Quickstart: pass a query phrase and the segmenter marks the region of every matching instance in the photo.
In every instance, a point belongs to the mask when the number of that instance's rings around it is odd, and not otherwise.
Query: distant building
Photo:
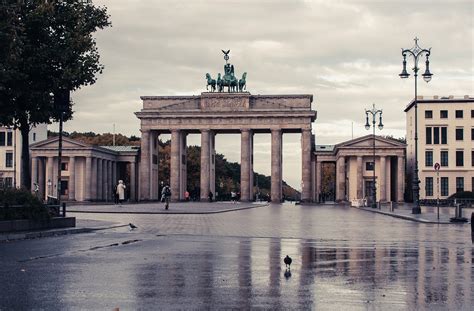
[[[101,146],[91,145],[65,137],[63,137],[61,169],[61,200],[72,201],[113,201],[113,188],[121,178],[126,184],[126,199],[133,201],[137,200],[138,175],[137,177],[139,147],[133,146]],[[47,140],[31,145],[30,150],[31,156],[32,190],[35,182],[39,185],[39,195],[46,199],[48,195],[57,197],[58,165],[58,137],[53,137]]]
[[[19,130],[6,127],[0,127],[0,188],[7,187],[19,187],[20,185],[21,167],[22,169],[21,160],[22,136]],[[33,127],[29,134],[29,143],[32,144],[47,139],[47,124],[40,124],[35,127]]]
[[[431,98],[418,97],[418,162],[420,185],[420,199],[437,199],[439,190],[439,198],[445,198],[459,191],[474,191],[474,98],[467,95],[461,98],[435,96]],[[412,185],[415,157],[415,117],[414,100],[412,100],[405,109],[406,114],[407,144],[407,174],[410,190]],[[439,186],[437,181],[438,175],[434,168],[435,163],[440,163],[439,178]]]
[[[367,198],[370,202],[372,197],[374,165],[373,154],[373,135],[368,135],[354,139],[335,145],[317,145],[314,154],[316,158],[315,167],[316,185],[314,193],[316,202],[327,201],[349,201]],[[398,141],[377,136],[375,136],[375,173],[377,197],[377,201],[403,201],[405,185],[405,144]]]

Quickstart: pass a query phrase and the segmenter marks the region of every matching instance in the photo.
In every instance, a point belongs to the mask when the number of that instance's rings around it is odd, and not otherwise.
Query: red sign
[[[440,168],[440,164],[439,163],[435,163],[434,166],[434,168],[437,172]]]

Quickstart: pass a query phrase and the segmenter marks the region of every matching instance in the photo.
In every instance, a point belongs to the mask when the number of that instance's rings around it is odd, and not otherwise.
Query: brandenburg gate
[[[172,200],[182,200],[187,189],[186,180],[186,136],[191,133],[199,133],[201,137],[200,195],[202,200],[207,199],[209,191],[215,194],[215,134],[237,133],[241,134],[241,180],[240,184],[241,201],[253,201],[253,136],[258,133],[271,133],[271,202],[281,202],[282,196],[282,134],[287,133],[301,133],[302,175],[302,201],[312,201],[314,197],[313,181],[314,177],[312,161],[313,156],[311,124],[316,118],[316,111],[311,110],[313,95],[252,95],[248,92],[244,92],[246,72],[239,82],[234,76],[234,67],[227,63],[229,53],[223,51],[226,57],[225,73],[222,80],[219,73],[217,83],[208,75],[208,83],[214,91],[217,84],[218,92],[206,92],[196,96],[142,96],[143,108],[135,114],[141,121],[141,149],[139,175],[139,200],[158,200],[160,196],[158,174],[158,138],[160,134],[171,134],[170,183],[172,194]],[[228,86],[228,92],[224,91],[224,86]]]

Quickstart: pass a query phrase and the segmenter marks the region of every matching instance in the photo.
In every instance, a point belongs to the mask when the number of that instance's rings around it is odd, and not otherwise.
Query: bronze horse
[[[208,87],[210,84],[211,88],[211,92],[214,92],[216,89],[216,80],[211,78],[210,74],[208,73],[206,73],[206,77],[207,81],[206,90],[208,90]]]

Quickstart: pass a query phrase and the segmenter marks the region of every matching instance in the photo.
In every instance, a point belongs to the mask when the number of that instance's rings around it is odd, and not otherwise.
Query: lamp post
[[[414,66],[412,69],[414,73],[415,81],[415,95],[414,99],[415,119],[415,134],[414,138],[415,142],[415,161],[414,165],[413,188],[412,186],[413,194],[414,206],[412,209],[412,214],[420,214],[421,212],[420,204],[419,199],[420,182],[418,174],[418,134],[417,111],[417,80],[419,68],[418,63],[421,56],[426,56],[425,66],[426,64],[425,72],[422,74],[424,81],[428,83],[431,79],[432,75],[429,69],[429,59],[431,48],[427,49],[422,49],[418,44],[418,38],[414,38],[415,46],[410,49],[402,49],[403,62],[403,66],[402,73],[399,74],[400,78],[404,79],[410,76],[406,69],[406,57],[411,55],[414,61]]]
[[[369,118],[369,114],[373,115],[372,116],[373,139],[373,179],[372,198],[373,196],[372,208],[376,208],[377,207],[376,202],[376,184],[375,163],[375,131],[376,117],[378,113],[379,115],[379,122],[378,126],[379,130],[383,130],[382,117],[382,110],[379,110],[375,108],[375,104],[373,104],[373,108],[370,110],[365,109],[366,116],[366,120],[365,129],[368,130],[370,129]]]
[[[62,142],[63,122],[64,114],[67,110],[70,104],[70,91],[66,89],[59,89],[54,95],[54,104],[55,108],[59,115],[59,129],[58,152],[58,166],[57,189],[57,199],[58,205],[60,205],[61,199],[61,182],[62,176],[61,178],[62,160]]]

